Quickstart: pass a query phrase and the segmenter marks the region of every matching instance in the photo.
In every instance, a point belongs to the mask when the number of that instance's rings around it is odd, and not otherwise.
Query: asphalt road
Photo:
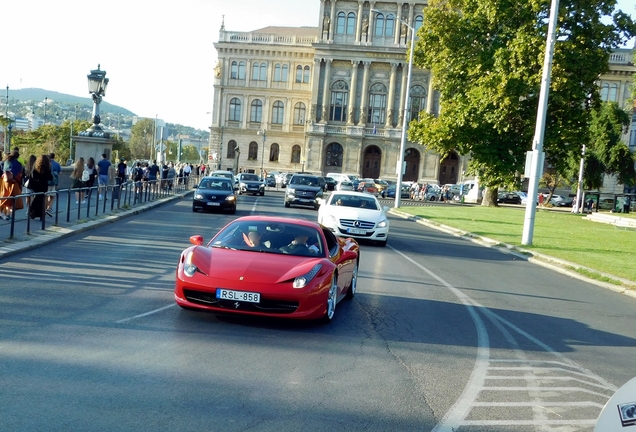
[[[634,376],[636,357],[636,300],[586,283],[393,216],[388,247],[362,244],[359,286],[355,300],[339,303],[335,321],[329,325],[310,323],[222,317],[183,310],[174,305],[172,292],[176,262],[192,234],[211,235],[236,216],[191,212],[190,200],[184,199],[0,261],[0,303],[0,431],[64,430],[127,431],[189,430],[240,431],[367,431],[406,430],[431,431],[591,431],[602,406],[616,389]],[[268,193],[263,197],[241,196],[237,217],[253,212],[315,219],[317,212],[299,207],[283,208],[282,193]]]

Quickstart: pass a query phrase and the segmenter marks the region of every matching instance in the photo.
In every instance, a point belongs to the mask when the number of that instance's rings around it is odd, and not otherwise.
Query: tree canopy
[[[524,168],[526,150],[531,150],[536,120],[548,26],[550,2],[545,0],[430,0],[415,49],[414,64],[432,71],[434,87],[441,93],[441,111],[438,116],[425,115],[410,124],[409,138],[444,156],[454,150],[461,154],[471,155],[469,171],[480,175],[480,181],[487,187],[513,183],[515,175]],[[561,0],[544,141],[546,160],[560,172],[566,171],[572,155],[580,153],[581,145],[587,142],[593,108],[599,108],[598,77],[608,70],[610,53],[636,34],[636,25],[630,16],[620,11],[614,11],[616,0]]]

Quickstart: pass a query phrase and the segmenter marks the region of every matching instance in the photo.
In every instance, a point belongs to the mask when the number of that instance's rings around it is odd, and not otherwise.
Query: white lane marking
[[[154,314],[170,308],[176,306],[176,303],[174,303],[169,305],[141,314],[131,317],[123,319],[116,321],[116,323],[125,323],[135,319],[140,318]]]
[[[477,333],[477,356],[473,370],[467,383],[462,393],[455,403],[435,427],[431,432],[452,432],[457,429],[468,414],[481,389],[483,386],[489,362],[489,340],[487,331],[483,322],[476,310],[477,307],[471,299],[461,291],[450,284],[427,268],[416,262],[408,256],[389,245],[386,245],[391,249],[432,277],[453,292],[467,309],[475,325]]]

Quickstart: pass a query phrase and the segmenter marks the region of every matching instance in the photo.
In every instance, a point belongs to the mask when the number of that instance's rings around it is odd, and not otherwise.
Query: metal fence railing
[[[90,219],[100,215],[114,212],[121,209],[128,209],[169,196],[186,191],[198,183],[200,177],[193,175],[169,179],[161,179],[149,181],[137,181],[127,180],[122,183],[99,186],[63,189],[48,192],[30,193],[7,197],[0,197],[6,208],[10,209],[11,216],[8,221],[9,230],[8,238],[13,239],[15,235],[16,223],[26,220],[25,233],[30,235],[33,226],[38,226],[44,231],[47,225],[56,226],[63,224],[71,224],[83,219]],[[31,218],[31,207],[37,195],[44,195],[41,215],[35,215]],[[51,210],[52,215],[47,220],[46,202],[48,197],[53,195],[54,199]],[[16,203],[19,199],[23,200],[23,209],[16,209]],[[39,221],[34,220],[39,217]]]

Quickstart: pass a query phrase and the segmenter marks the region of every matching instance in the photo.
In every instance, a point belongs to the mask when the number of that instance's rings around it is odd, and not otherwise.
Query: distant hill
[[[80,97],[37,88],[25,88],[27,89],[11,90],[9,97],[11,99],[15,99],[23,102],[28,101],[34,101],[43,102],[46,96],[57,104],[82,105],[92,107],[93,102],[91,97]],[[100,105],[101,111],[116,114],[120,114],[126,116],[135,116],[136,114],[126,109],[109,103],[103,100]]]

